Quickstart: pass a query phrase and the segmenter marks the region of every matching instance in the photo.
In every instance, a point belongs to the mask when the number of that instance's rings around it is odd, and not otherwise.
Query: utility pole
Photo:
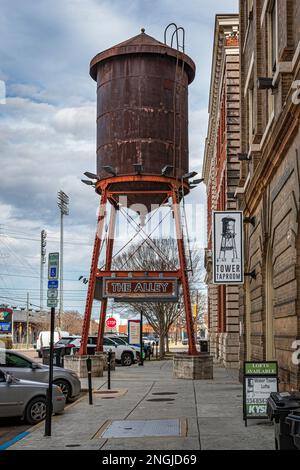
[[[27,296],[26,309],[27,313],[26,318],[26,349],[30,348],[29,347],[29,292],[27,292]]]
[[[68,209],[69,202],[69,198],[61,189],[58,193],[58,199],[57,203],[60,210],[60,282],[59,289],[60,293],[59,300],[58,325],[58,329],[61,330],[61,322],[63,311],[63,215],[69,215],[69,207]]]
[[[47,242],[46,241],[47,233],[44,229],[41,232],[41,250],[40,255],[41,253],[40,266],[40,310],[43,311],[44,307],[43,295],[44,281],[44,266],[46,262],[46,246]]]

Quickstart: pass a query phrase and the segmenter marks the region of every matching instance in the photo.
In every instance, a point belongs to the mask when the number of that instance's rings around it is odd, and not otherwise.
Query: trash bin
[[[209,351],[209,349],[208,340],[201,339],[199,342],[200,350],[200,352],[204,353],[208,353]]]
[[[300,410],[298,411],[294,410],[291,414],[289,414],[285,421],[289,424],[290,428],[290,434],[293,439],[295,447],[299,450],[300,450]]]
[[[64,362],[65,348],[61,347],[63,348],[54,348],[53,353],[53,365],[59,367],[64,367]],[[42,350],[42,360],[43,364],[48,365],[50,364],[50,347],[43,347]]]
[[[298,450],[294,443],[293,437],[290,434],[290,423],[286,421],[287,416],[293,411],[300,411],[300,392],[272,392],[267,402],[267,413],[270,420],[274,421],[275,443],[275,450]]]

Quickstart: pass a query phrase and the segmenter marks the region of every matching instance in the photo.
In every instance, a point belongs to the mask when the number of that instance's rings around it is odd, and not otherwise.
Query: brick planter
[[[64,359],[64,367],[71,370],[75,371],[80,378],[85,378],[89,375],[87,373],[86,358],[90,357],[92,362],[92,377],[102,377],[103,375],[104,363],[104,359],[103,355],[91,356],[65,356]]]
[[[100,356],[103,358],[104,370],[105,371],[107,371],[108,367],[108,361],[107,363],[108,358],[108,354],[105,352],[97,352],[96,351],[95,356]],[[116,366],[115,358],[115,354],[116,353],[112,352],[111,365],[111,370],[115,370],[115,364]]]
[[[173,376],[177,378],[195,380],[204,380],[213,379],[213,357],[206,353],[202,353],[196,356],[191,356],[184,354],[179,354],[174,356],[173,361]]]

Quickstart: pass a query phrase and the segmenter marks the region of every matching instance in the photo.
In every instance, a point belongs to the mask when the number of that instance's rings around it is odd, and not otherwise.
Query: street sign
[[[118,278],[112,277],[110,278],[103,278],[103,298],[114,298],[115,301],[122,302],[145,302],[149,301],[154,302],[178,302],[178,280],[175,278]]]
[[[110,318],[107,318],[106,323],[107,327],[110,328],[115,328],[117,323],[116,319],[112,317],[108,317]]]
[[[243,391],[243,417],[246,426],[248,419],[268,419],[267,410],[267,401],[270,396],[271,392],[278,392],[278,366],[276,361],[264,362],[256,362],[244,361],[244,368]]]
[[[1,308],[0,309],[0,334],[7,334],[12,332],[12,324],[13,310],[9,308],[5,307]]]
[[[58,289],[58,280],[49,280],[48,283],[48,289]]]
[[[48,297],[47,302],[47,307],[57,307],[58,303],[58,300],[56,299],[49,299]]]
[[[47,298],[50,299],[57,299],[58,297],[58,290],[56,289],[48,289],[47,294]]]
[[[56,253],[49,253],[48,262],[48,279],[51,280],[58,280],[59,270],[59,253],[55,252]]]
[[[240,211],[213,211],[213,283],[218,284],[243,284],[244,280],[243,251],[243,213]]]

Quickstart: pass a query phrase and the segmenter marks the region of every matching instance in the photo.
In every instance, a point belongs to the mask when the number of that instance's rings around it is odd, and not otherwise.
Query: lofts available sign
[[[272,392],[277,392],[278,388],[278,366],[276,361],[264,362],[252,362],[244,361],[244,368],[243,391],[243,417],[246,425],[248,419],[260,419],[258,418],[267,419],[267,401]]]
[[[134,302],[148,302],[146,301],[168,302],[172,301],[176,302],[178,299],[178,280],[175,278],[138,278],[140,279],[132,278],[103,278],[103,297],[106,298],[110,297],[115,299],[115,301]]]
[[[243,213],[240,211],[213,211],[213,282],[216,284],[243,284],[244,280],[243,265]]]

